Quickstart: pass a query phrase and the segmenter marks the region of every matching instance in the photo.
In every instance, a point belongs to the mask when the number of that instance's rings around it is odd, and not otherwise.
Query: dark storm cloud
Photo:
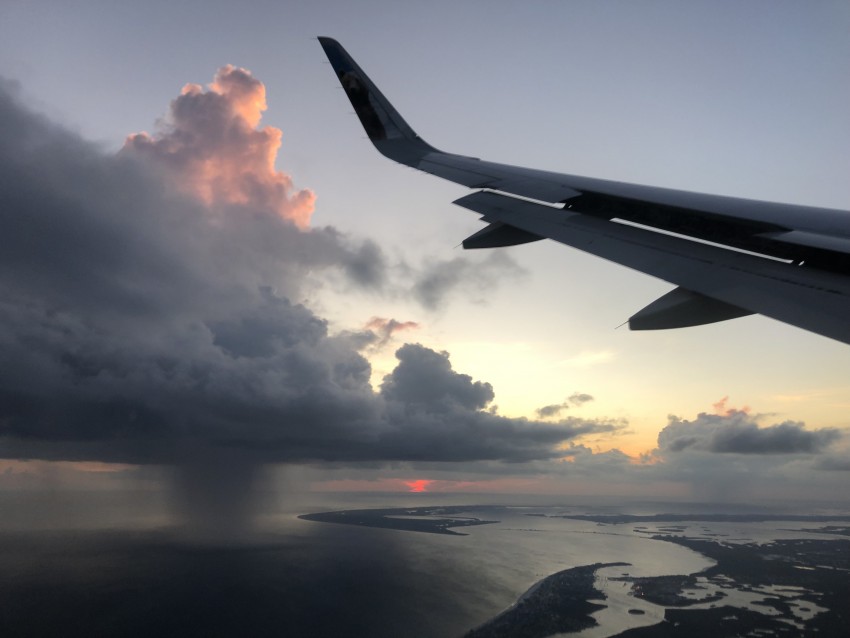
[[[673,416],[669,417],[668,425],[659,433],[658,441],[660,452],[681,452],[687,450],[726,454],[770,455],[795,454],[819,454],[842,437],[841,432],[833,427],[807,431],[802,423],[788,421],[764,427],[758,424],[758,417],[739,410],[730,410],[721,415],[701,413],[692,422]]]
[[[485,382],[473,381],[471,377],[453,371],[447,353],[434,351],[418,344],[407,344],[397,351],[396,356],[400,362],[393,372],[384,379],[380,391],[382,397],[387,400],[391,420],[405,421],[412,426],[403,431],[391,432],[385,441],[398,451],[392,456],[413,460],[434,458],[433,453],[439,449],[438,458],[456,461],[483,459],[522,461],[562,456],[562,451],[553,447],[567,440],[586,434],[614,431],[618,427],[612,424],[576,420],[552,425],[537,423],[523,419],[513,419],[482,411],[494,398],[492,386]]]
[[[612,431],[613,424],[575,420],[552,424],[502,417],[484,410],[494,396],[491,386],[453,371],[447,355],[415,344],[399,349],[399,363],[376,394],[369,384],[371,369],[351,335],[330,336],[326,322],[298,302],[322,272],[342,272],[354,286],[380,287],[386,279],[387,263],[374,242],[353,240],[332,228],[304,228],[303,201],[270,200],[263,188],[244,188],[235,199],[217,191],[207,199],[179,185],[182,166],[201,193],[206,169],[186,155],[208,147],[183,144],[179,163],[165,163],[155,137],[138,138],[117,157],[108,156],[18,105],[5,84],[0,89],[0,305],[0,455],[7,457],[140,462],[181,462],[198,457],[198,450],[237,449],[250,457],[245,466],[264,461],[504,460],[517,461],[555,457],[560,444],[583,434]],[[245,74],[232,76],[237,96],[260,96],[257,87]],[[424,298],[435,304],[451,285],[437,282],[432,285]],[[480,268],[472,287],[487,284]],[[255,146],[265,152],[271,143],[265,136]],[[228,167],[214,162],[214,180]],[[257,141],[238,123],[244,139]],[[183,95],[203,95],[196,86]]]
[[[448,411],[456,409],[474,411],[484,408],[495,396],[491,384],[473,381],[469,375],[459,374],[452,370],[448,353],[434,351],[418,344],[406,344],[397,351],[396,356],[400,362],[394,371],[384,379],[380,393],[389,400],[396,401],[431,412]]]

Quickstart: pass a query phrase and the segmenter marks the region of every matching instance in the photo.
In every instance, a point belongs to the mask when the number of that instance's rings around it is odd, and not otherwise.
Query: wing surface
[[[464,248],[503,246],[549,238],[670,282],[678,287],[631,317],[631,329],[654,329],[691,326],[758,313],[850,344],[850,212],[703,194],[550,172],[495,163],[438,150],[419,137],[339,43],[328,37],[318,39],[375,148],[390,159],[478,191],[454,202],[481,215],[488,226],[465,241]]]

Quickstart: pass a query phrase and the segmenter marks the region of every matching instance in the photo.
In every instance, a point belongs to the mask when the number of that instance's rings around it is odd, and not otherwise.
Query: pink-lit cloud
[[[263,112],[266,108],[265,86],[246,69],[227,65],[218,70],[213,81],[206,89],[197,84],[187,84],[173,101],[161,130],[152,136],[144,132],[130,135],[125,142],[124,153],[138,153],[155,160],[178,188],[201,199],[205,204],[229,204],[242,205],[276,214],[303,228],[307,227],[314,208],[315,196],[311,190],[296,190],[289,175],[275,169],[275,161],[281,145],[282,130],[269,126],[258,128]]]
[[[390,319],[379,317],[372,317],[367,323],[365,327],[368,329],[373,330],[382,334],[392,334],[406,330],[414,329],[419,327],[419,323],[412,321],[407,321],[401,322],[394,319]]]
[[[740,408],[730,407],[728,405],[729,399],[728,395],[723,397],[718,401],[712,405],[716,415],[730,417],[739,412],[747,415],[750,411],[750,407],[746,405]]]
[[[385,346],[393,337],[397,333],[418,329],[420,326],[417,322],[411,321],[400,321],[391,318],[373,317],[365,324],[364,328],[376,335],[377,341],[372,345],[376,349]]]

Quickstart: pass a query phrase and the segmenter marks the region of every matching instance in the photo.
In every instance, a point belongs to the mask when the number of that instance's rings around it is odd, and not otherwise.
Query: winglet
[[[327,37],[318,38],[342,86],[372,143],[382,154],[395,161],[417,168],[420,161],[427,153],[439,152],[419,137],[340,44],[334,39]]]

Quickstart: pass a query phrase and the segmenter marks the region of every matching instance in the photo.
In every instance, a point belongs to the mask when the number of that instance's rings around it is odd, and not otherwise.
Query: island
[[[407,531],[462,536],[468,535],[453,530],[452,528],[491,524],[501,522],[496,520],[486,520],[470,516],[460,516],[461,513],[467,513],[480,507],[474,506],[459,507],[450,507],[401,508],[344,510],[300,515],[299,519],[311,521]]]

